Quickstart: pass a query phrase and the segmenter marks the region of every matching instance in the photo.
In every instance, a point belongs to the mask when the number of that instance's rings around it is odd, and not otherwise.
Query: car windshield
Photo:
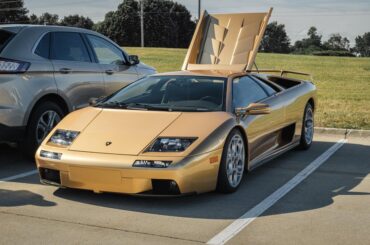
[[[195,76],[150,76],[139,80],[120,90],[97,105],[101,107],[110,108],[136,109],[155,110],[182,111],[222,111],[224,107],[224,99],[226,79],[217,77]]]

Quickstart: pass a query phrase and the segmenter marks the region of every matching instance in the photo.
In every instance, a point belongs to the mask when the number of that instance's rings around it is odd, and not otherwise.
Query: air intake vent
[[[39,170],[41,178],[41,179],[46,181],[47,182],[52,182],[49,184],[55,184],[60,185],[61,183],[60,176],[60,172],[57,170],[50,169],[44,168],[40,168]]]

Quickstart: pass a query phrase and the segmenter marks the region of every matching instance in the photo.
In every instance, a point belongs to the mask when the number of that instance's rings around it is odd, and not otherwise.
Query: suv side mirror
[[[121,60],[117,60],[116,62],[115,60],[115,64],[119,66],[126,65],[127,65],[125,61]]]
[[[129,64],[131,65],[135,65],[140,63],[139,57],[136,55],[129,55]]]
[[[247,106],[248,107],[243,107],[237,108],[235,109],[235,113],[238,117],[246,115],[254,115],[269,114],[271,111],[269,105],[261,103],[252,103]]]

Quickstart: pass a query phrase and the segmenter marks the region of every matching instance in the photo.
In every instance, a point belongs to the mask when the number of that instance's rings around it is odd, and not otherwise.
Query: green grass
[[[316,121],[316,126],[327,127],[362,129],[370,129],[370,58],[332,57],[327,57],[296,55],[270,54],[260,53],[257,57],[257,64],[260,69],[265,68],[293,70],[311,73],[318,89],[319,105],[317,106]],[[147,48],[124,48],[129,54],[137,54],[143,62],[156,68],[160,72],[173,71],[180,70],[184,57],[186,53],[186,49]]]

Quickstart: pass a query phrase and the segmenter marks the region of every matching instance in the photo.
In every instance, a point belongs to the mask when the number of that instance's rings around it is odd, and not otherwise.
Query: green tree
[[[303,40],[303,45],[307,47],[314,46],[320,48],[321,46],[321,42],[322,36],[317,33],[317,28],[313,26],[308,30],[307,36],[308,34],[308,38],[304,39]]]
[[[188,47],[190,41],[196,24],[191,19],[191,14],[183,5],[167,0],[144,0],[144,20],[145,42],[145,46],[160,47]],[[94,29],[109,37],[120,45],[131,46],[140,46],[140,14],[139,16],[140,7],[138,2],[133,0],[124,0],[118,7],[117,11],[108,12],[105,17],[104,21],[96,24]]]
[[[370,32],[366,32],[361,36],[357,36],[355,40],[356,43],[354,48],[355,52],[359,53],[362,57],[370,57]]]
[[[22,0],[14,0],[10,1],[0,1],[0,23],[27,23],[28,19],[27,15],[28,11],[24,6],[24,1]]]
[[[325,42],[323,44],[324,49],[328,50],[341,51],[348,51],[349,49],[350,44],[349,40],[345,37],[343,37],[338,33],[334,33],[336,34],[331,34],[328,40]]]
[[[273,22],[268,24],[263,38],[261,43],[260,50],[264,52],[273,53],[289,53],[290,51],[290,41],[285,29],[285,25],[283,24],[279,24],[275,21]]]
[[[76,14],[77,15],[73,15],[65,16],[60,22],[60,24],[64,26],[70,26],[83,28],[88,29],[92,29],[94,25],[94,22],[88,17],[81,16]]]
[[[59,23],[59,16],[56,14],[51,14],[47,12],[38,17],[34,14],[31,15],[29,19],[29,23],[33,24],[46,25],[58,25]]]
[[[293,51],[296,53],[311,54],[314,52],[323,50],[322,49],[322,44],[321,42],[322,36],[318,34],[317,29],[316,27],[310,27],[310,28],[307,33],[308,38],[305,38],[301,40],[296,41],[293,47]]]
[[[187,48],[191,40],[195,28],[195,24],[191,19],[191,14],[186,8],[186,7],[178,3],[166,0],[154,0],[148,1],[148,0],[144,2],[144,8],[145,16],[144,14],[145,44],[146,46],[159,47],[168,47]]]
[[[39,24],[39,19],[37,15],[33,14],[29,16],[29,23],[32,24]]]
[[[96,25],[95,30],[109,37],[120,45],[131,46],[138,46],[140,43],[140,27],[139,6],[137,1],[131,0],[125,0],[120,4],[118,5],[118,9],[115,11],[111,11],[106,14],[104,21],[103,21]]]

